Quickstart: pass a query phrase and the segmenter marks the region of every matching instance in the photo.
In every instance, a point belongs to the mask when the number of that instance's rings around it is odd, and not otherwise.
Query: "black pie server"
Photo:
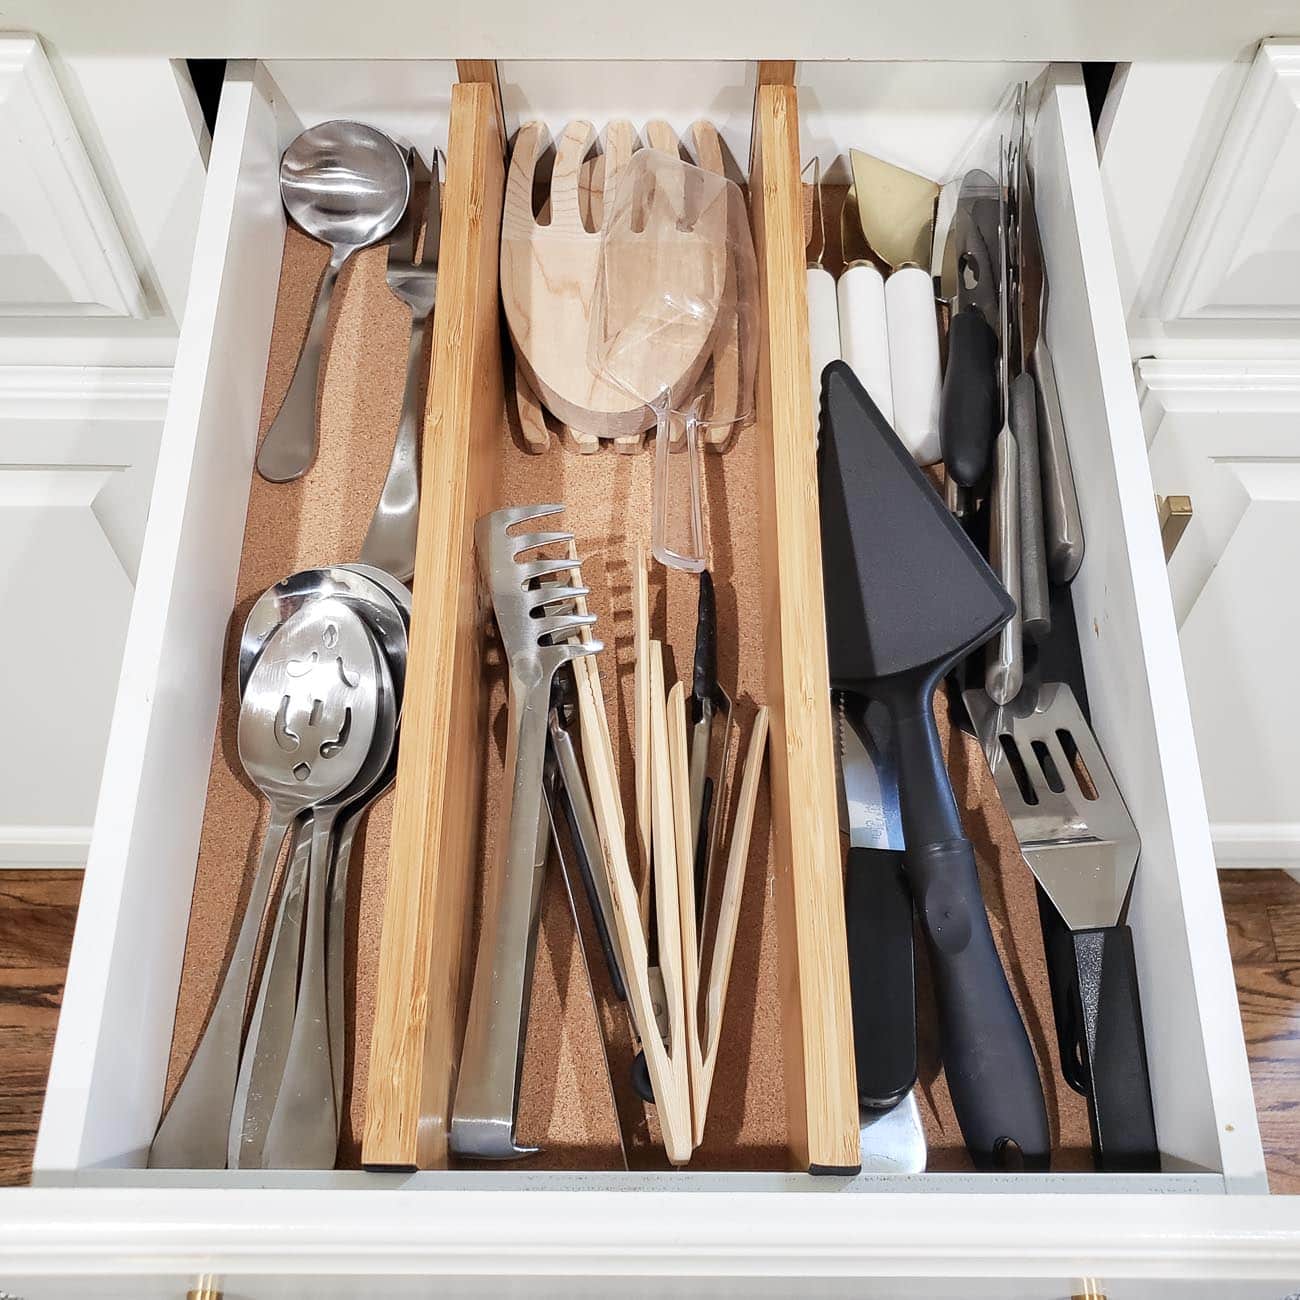
[[[965,836],[943,759],[934,714],[934,692],[945,673],[998,631],[1014,612],[1011,599],[847,365],[834,361],[823,372],[818,483],[831,686],[882,700],[895,727],[906,871],[928,949],[934,979],[944,1071],[966,1145],[978,1169],[1047,1169],[1051,1141],[1042,1090],[1032,1049],[997,952],[982,897],[973,847]]]

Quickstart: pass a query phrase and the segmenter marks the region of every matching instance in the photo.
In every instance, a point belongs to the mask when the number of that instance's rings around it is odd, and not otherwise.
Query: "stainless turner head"
[[[1010,705],[999,707],[981,690],[969,690],[963,695],[998,790],[1031,869],[1072,931],[1118,924],[1141,848],[1139,835],[1099,746],[1068,685],[1046,682],[1036,692],[1026,688]]]

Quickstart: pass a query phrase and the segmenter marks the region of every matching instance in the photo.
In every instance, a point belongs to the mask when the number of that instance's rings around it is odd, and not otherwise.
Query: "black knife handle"
[[[887,1110],[903,1098],[915,1083],[917,1072],[916,1018],[912,900],[903,871],[903,852],[856,846],[849,851],[846,867],[845,900],[849,977],[859,1104],[870,1109]]]
[[[1068,1086],[1083,1097],[1088,1095],[1088,1075],[1079,1004],[1075,951],[1071,932],[1045,890],[1036,881],[1036,891],[1048,978],[1053,1008],[1061,1073]]]
[[[1132,936],[1127,924],[1072,932],[1081,1002],[1083,1035],[1090,1083],[1089,1110],[1095,1157],[1101,1171],[1151,1172],[1160,1170],[1160,1154],[1155,1128]]]
[[[717,631],[716,598],[712,577],[708,569],[700,571],[692,687],[693,713],[692,722],[699,721],[701,706],[704,701],[714,699],[717,679]]]
[[[962,488],[978,486],[988,472],[993,444],[1000,424],[1000,401],[997,384],[997,337],[980,312],[970,309],[957,313],[950,321],[948,336],[948,358],[942,386],[940,412],[940,436],[942,455],[948,473]]]
[[[892,697],[889,708],[896,728],[900,791],[906,844],[905,869],[928,948],[938,1010],[942,1059],[953,1105],[967,1147],[977,1168],[1043,1170],[1050,1164],[1050,1138],[1042,1089],[1030,1042],[1000,960],[984,906],[973,847],[963,833],[934,722],[931,686],[918,698]]]

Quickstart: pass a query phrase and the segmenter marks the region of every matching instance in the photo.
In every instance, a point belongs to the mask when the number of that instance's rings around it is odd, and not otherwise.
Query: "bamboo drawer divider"
[[[448,1164],[447,1132],[469,991],[478,839],[487,813],[481,806],[482,739],[485,728],[484,623],[490,612],[479,597],[472,534],[475,517],[501,503],[491,498],[505,434],[498,273],[504,173],[497,94],[489,63],[464,64],[452,100],[433,364],[425,428],[414,615],[371,1048],[363,1163],[372,1168],[432,1168]],[[808,349],[796,90],[779,79],[757,91],[750,197],[760,272],[763,318],[756,437],[762,517],[767,702],[771,708],[771,801],[784,1066],[791,1167],[822,1172],[852,1171],[858,1164],[858,1131],[820,565],[813,415],[806,377]]]
[[[760,472],[768,704],[771,708],[770,761],[788,1109],[791,1142],[797,1166],[820,1172],[853,1172],[859,1166],[859,1136],[829,690],[829,670],[825,635],[815,449],[815,420],[807,378],[809,355],[797,91],[791,84],[760,84],[751,157],[750,202],[758,259],[762,312],[758,382],[758,430],[763,433]]]
[[[446,1165],[448,1124],[467,1001],[477,837],[481,765],[480,750],[486,711],[482,663],[483,628],[473,542],[473,523],[490,505],[504,403],[498,316],[498,247],[504,188],[504,162],[493,86],[479,81],[453,86],[439,271],[440,310],[435,311],[432,369],[423,440],[414,608],[372,1039],[363,1161],[367,1167],[428,1168]]]

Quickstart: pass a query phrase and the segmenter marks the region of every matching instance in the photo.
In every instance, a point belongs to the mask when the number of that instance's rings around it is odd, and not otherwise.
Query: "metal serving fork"
[[[419,442],[423,414],[421,365],[426,323],[434,310],[441,229],[439,158],[435,150],[432,173],[428,181],[422,236],[418,214],[410,210],[391,248],[386,275],[390,290],[413,310],[403,406],[388,473],[361,551],[360,562],[381,568],[407,584],[414,575],[419,501]],[[422,164],[417,159],[412,162],[413,175],[419,180]]]

